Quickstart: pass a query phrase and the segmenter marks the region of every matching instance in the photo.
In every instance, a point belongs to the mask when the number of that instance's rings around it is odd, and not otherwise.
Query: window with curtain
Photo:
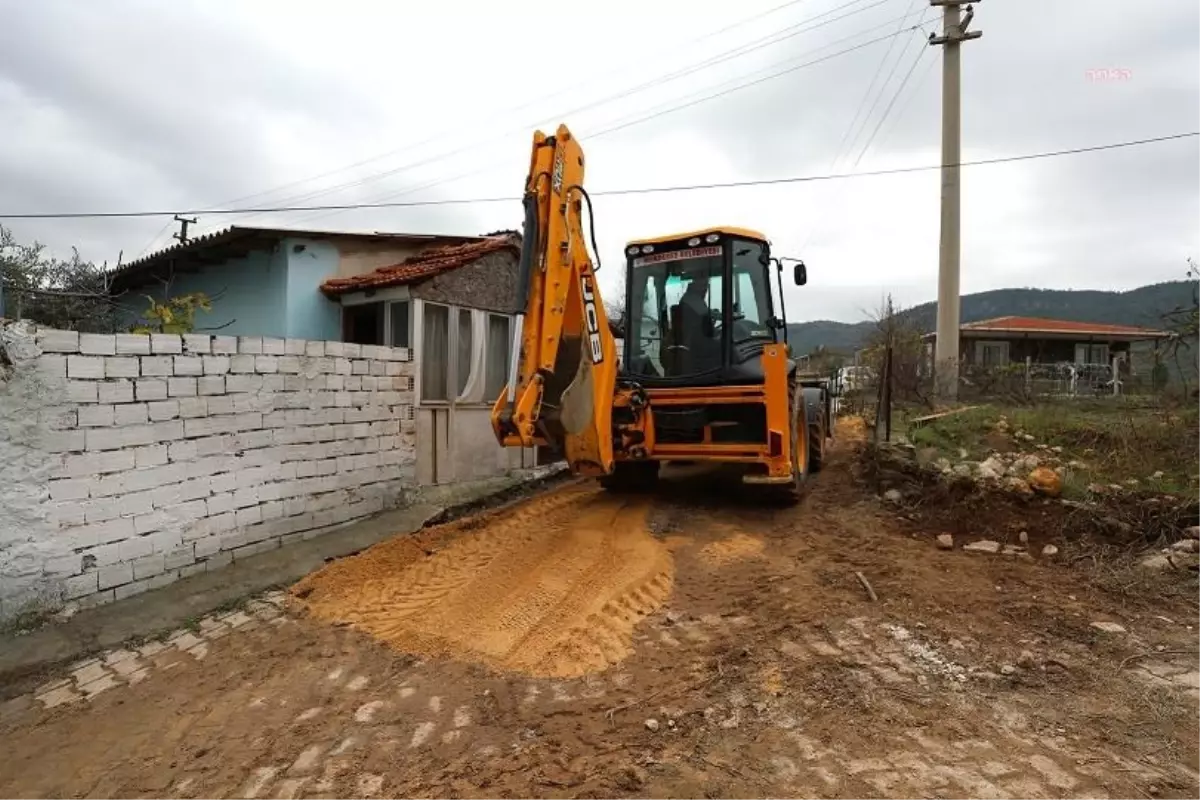
[[[471,375],[473,342],[472,335],[473,334],[471,312],[466,309],[458,309],[456,353],[457,353],[457,388],[456,397],[461,397],[464,393]]]
[[[506,316],[489,313],[486,346],[485,381],[485,401],[491,403],[497,398],[507,383],[511,344],[510,319]]]
[[[411,347],[410,340],[410,301],[401,301],[390,303],[390,347]]]
[[[449,381],[449,313],[450,309],[446,306],[424,303],[423,310],[423,337],[421,359],[421,376],[422,380],[421,393],[423,400],[448,400],[447,392]]]

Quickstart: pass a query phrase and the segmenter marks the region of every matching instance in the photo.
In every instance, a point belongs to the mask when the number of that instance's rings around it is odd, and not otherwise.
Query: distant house
[[[1134,373],[1131,351],[1132,345],[1147,343],[1153,346],[1172,337],[1169,331],[1124,325],[1014,316],[1004,316],[960,325],[960,363],[964,377],[968,381],[1011,365],[1024,367],[1025,378],[1041,382],[1050,381],[1060,391],[1072,394],[1089,389],[1109,391],[1113,389],[1113,368],[1117,369],[1117,378],[1120,382]],[[924,372],[932,374],[937,333],[930,332],[923,336],[925,347]]]
[[[1170,332],[1133,326],[1014,316],[1005,316],[960,325],[960,363],[969,366],[1003,366],[1011,363],[1099,365],[1110,365],[1113,357],[1128,354],[1132,343],[1161,341],[1172,337]],[[936,332],[924,334],[927,352],[932,352],[936,341]]]
[[[506,383],[515,308],[520,235],[508,232],[484,236],[441,236],[399,233],[357,233],[234,226],[127,264],[113,274],[112,283],[132,321],[147,307],[145,294],[158,299],[202,290],[212,299],[213,312],[197,316],[197,325],[221,334],[346,342],[408,348],[417,367],[412,387],[417,454],[416,480],[421,486],[487,478],[517,467],[534,466],[540,453],[499,447],[490,428],[490,407]]]

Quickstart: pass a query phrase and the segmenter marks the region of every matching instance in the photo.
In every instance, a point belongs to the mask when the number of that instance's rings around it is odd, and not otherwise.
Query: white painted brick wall
[[[14,364],[13,375],[0,385],[0,619],[29,610],[54,610],[69,601],[87,607],[136,594],[329,529],[402,502],[415,472],[414,434],[406,425],[414,370],[407,349],[276,338],[154,334],[95,335],[45,329],[32,332],[39,354]]]

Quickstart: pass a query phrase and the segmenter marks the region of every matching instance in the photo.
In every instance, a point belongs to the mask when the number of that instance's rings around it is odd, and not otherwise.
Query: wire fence
[[[960,368],[958,398],[959,403],[988,402],[1021,405],[1112,397],[1137,397],[1158,398],[1171,393],[1187,393],[1194,387],[1163,381],[1160,376],[1143,372],[1134,373],[1121,364],[1087,364],[1058,362],[997,365],[964,365]],[[926,371],[906,364],[901,349],[881,348],[870,365],[842,368],[835,373],[831,381],[837,414],[858,416],[866,420],[878,442],[891,440],[894,414],[900,412],[906,415],[932,412],[936,410],[934,377]]]

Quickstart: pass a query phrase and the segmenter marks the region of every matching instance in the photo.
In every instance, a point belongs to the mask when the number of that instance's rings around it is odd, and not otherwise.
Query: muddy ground
[[[15,797],[181,796],[326,797],[404,796],[689,797],[1197,797],[1197,608],[1194,576],[1100,581],[1094,561],[1038,555],[1061,523],[1049,505],[1015,511],[961,497],[927,501],[911,513],[884,505],[859,477],[859,451],[851,435],[841,442],[801,508],[775,509],[697,477],[670,482],[659,497],[615,498],[583,482],[434,528],[330,565],[292,588],[159,642],[112,653],[0,709],[0,795]],[[1033,558],[938,550],[935,534],[1012,539],[1024,523],[1031,528]],[[879,598],[871,601],[858,572]]]

